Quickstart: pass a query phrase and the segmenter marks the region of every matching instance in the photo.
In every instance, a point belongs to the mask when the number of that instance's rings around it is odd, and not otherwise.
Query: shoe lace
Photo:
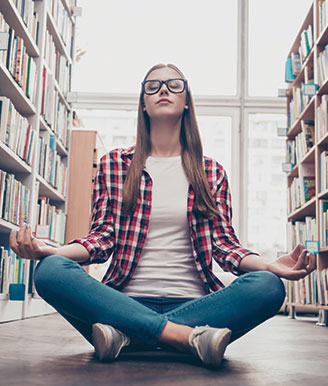
[[[206,325],[202,326],[195,326],[189,337],[189,344],[193,350],[197,352],[198,356],[202,359],[203,359],[203,357],[200,351],[200,349],[198,343],[198,337],[206,331],[208,330],[209,326],[210,325]]]

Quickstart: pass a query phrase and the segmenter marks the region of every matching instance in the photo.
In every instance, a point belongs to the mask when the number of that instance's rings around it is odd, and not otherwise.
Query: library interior
[[[157,0],[0,0],[0,347],[0,385],[167,385],[173,381],[176,386],[211,385],[327,385],[328,305],[328,0],[168,0],[162,3]]]

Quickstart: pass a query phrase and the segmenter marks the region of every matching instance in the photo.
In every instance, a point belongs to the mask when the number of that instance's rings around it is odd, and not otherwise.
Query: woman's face
[[[150,119],[173,118],[173,117],[180,118],[182,115],[186,106],[186,89],[181,93],[174,93],[170,91],[167,87],[167,85],[163,83],[159,91],[155,94],[150,95],[144,94],[144,105],[143,110],[146,111]],[[164,67],[159,69],[158,69],[151,72],[146,80],[165,80],[177,78],[183,78],[175,70],[169,67]]]

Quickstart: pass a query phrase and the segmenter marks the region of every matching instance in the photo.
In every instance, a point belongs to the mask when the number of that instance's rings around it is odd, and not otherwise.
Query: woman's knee
[[[57,282],[58,275],[65,264],[69,264],[70,260],[62,256],[51,255],[42,259],[37,265],[34,274],[34,281],[36,289],[40,296],[50,287]]]
[[[262,272],[257,272],[259,289],[263,295],[265,303],[270,306],[277,312],[279,310],[285,299],[286,294],[285,287],[282,281],[279,276],[271,272],[267,271],[260,271]]]

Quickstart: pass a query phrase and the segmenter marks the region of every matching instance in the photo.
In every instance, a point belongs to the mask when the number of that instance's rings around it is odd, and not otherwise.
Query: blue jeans
[[[211,294],[196,299],[151,297],[132,298],[94,279],[77,263],[65,257],[53,255],[45,258],[37,265],[34,278],[37,291],[44,300],[51,305],[69,322],[92,344],[92,325],[98,322],[110,325],[123,332],[135,342],[156,347],[162,330],[168,321],[193,327],[207,324],[212,327],[221,328],[228,327],[232,332],[231,342],[273,316],[278,312],[285,298],[285,289],[283,283],[277,275],[266,271],[259,271],[245,274],[235,279],[231,285]]]

